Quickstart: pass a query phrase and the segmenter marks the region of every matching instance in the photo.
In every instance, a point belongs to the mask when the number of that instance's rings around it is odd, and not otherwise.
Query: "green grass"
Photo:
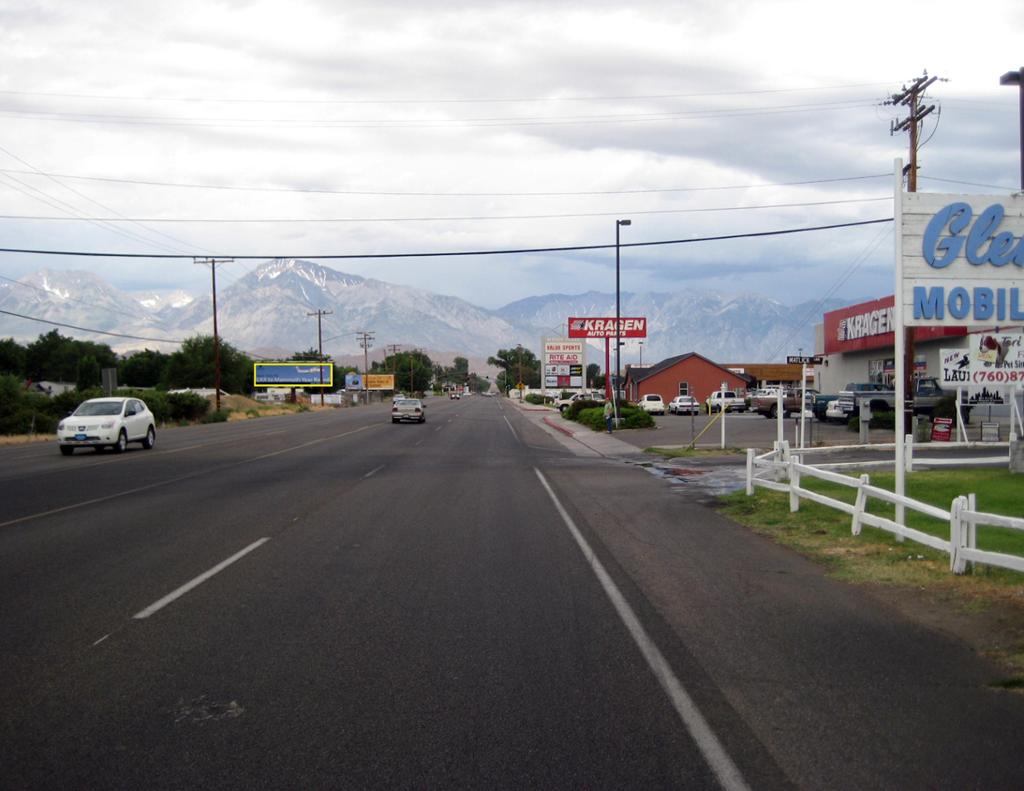
[[[659,455],[668,458],[709,457],[718,457],[728,455],[741,455],[746,454],[744,450],[735,448],[717,449],[698,449],[686,447],[676,448],[652,447],[644,448],[644,452]]]
[[[798,513],[790,513],[788,494],[758,489],[752,498],[739,491],[721,498],[722,508],[732,518],[818,559],[844,578],[899,583],[902,572],[894,568],[925,559],[948,573],[948,556],[909,540],[900,543],[888,532],[864,526],[861,537],[851,536],[851,516],[826,506],[801,499]],[[925,471],[907,475],[906,492],[910,498],[947,510],[955,496],[975,492],[979,511],[1020,517],[1024,514],[1024,499],[1021,495],[1024,479],[1007,471],[977,470]],[[982,525],[977,528],[977,544],[979,549],[1024,556],[1024,532]],[[855,501],[855,489],[804,476],[801,481],[801,487],[850,504]],[[906,509],[907,526],[948,541],[949,523]],[[1018,586],[1024,583],[1024,575],[1012,571],[979,565],[977,570],[994,582]],[[895,506],[869,497],[868,513],[894,518]],[[871,474],[871,485],[894,491],[894,475],[890,473]]]

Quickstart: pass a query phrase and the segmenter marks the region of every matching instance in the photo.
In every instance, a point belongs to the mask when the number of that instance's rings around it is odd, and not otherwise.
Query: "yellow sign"
[[[393,373],[384,375],[378,374],[367,374],[365,377],[367,390],[395,390],[394,377]]]

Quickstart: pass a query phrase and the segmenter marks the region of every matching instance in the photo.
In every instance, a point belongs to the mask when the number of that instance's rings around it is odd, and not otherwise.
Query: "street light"
[[[1020,109],[1019,113],[1020,117],[1021,181],[1021,189],[1024,193],[1024,66],[1017,71],[1010,71],[1000,77],[1000,85],[1014,85],[1018,86],[1020,94],[1019,105]]]
[[[615,412],[615,423],[617,428],[619,422],[618,407],[617,401],[619,381],[620,363],[621,330],[620,323],[620,227],[632,225],[630,219],[618,219],[616,223],[616,320],[615,375],[613,385],[613,405]]]

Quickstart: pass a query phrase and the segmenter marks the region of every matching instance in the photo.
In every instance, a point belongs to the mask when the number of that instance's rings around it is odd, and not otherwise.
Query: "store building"
[[[690,395],[700,402],[705,401],[711,393],[719,390],[724,382],[727,390],[737,391],[739,395],[746,395],[747,380],[742,376],[696,353],[692,352],[665,359],[654,365],[641,368],[631,366],[627,368],[624,390],[628,400],[636,402],[641,395],[659,394],[666,404],[679,395]]]
[[[816,369],[817,388],[823,393],[837,393],[853,382],[879,382],[893,387],[895,378],[894,296],[889,296],[825,313],[822,324],[816,328],[816,353],[824,356],[823,364]],[[942,377],[940,350],[945,349],[969,349],[972,336],[966,327],[914,327],[913,331],[914,343],[914,372],[917,377]]]

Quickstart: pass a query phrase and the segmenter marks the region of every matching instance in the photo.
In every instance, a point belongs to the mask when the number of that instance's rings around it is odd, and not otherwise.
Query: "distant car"
[[[648,413],[653,414],[664,415],[666,410],[665,404],[661,396],[657,394],[641,395],[638,406]]]
[[[392,402],[393,404],[400,400],[407,398],[407,396],[403,393],[396,393],[393,397]]]
[[[450,400],[459,400],[461,396],[458,392],[454,391],[450,391],[449,396]]]
[[[729,390],[725,391],[718,391],[711,393],[707,400],[709,412],[717,412],[722,410],[724,405],[725,411],[745,412],[747,409],[747,403],[745,398],[734,391]]]
[[[692,396],[678,396],[669,403],[667,408],[669,413],[678,415],[687,414],[699,414],[701,407],[699,402]]]
[[[425,410],[421,400],[408,398],[395,401],[392,406],[391,415],[392,423],[398,423],[404,421],[411,421],[421,423],[426,422]]]
[[[90,399],[80,404],[76,410],[58,423],[57,436],[60,452],[64,455],[71,455],[76,447],[92,447],[98,450],[108,446],[118,453],[125,451],[128,442],[138,442],[146,449],[154,448],[156,436],[154,416],[145,403],[139,399],[115,397]]]

